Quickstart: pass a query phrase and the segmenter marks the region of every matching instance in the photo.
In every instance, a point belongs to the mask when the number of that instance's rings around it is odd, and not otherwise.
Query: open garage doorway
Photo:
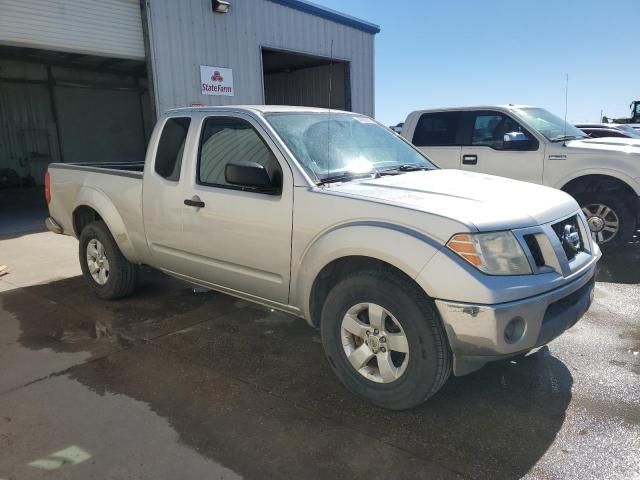
[[[345,110],[351,110],[351,99],[349,62],[338,60],[286,51],[262,48],[262,61],[264,80],[264,96],[265,104],[318,107]]]
[[[41,217],[45,211],[43,189],[44,175],[50,162],[70,163],[119,161],[126,162],[143,162],[146,144],[153,122],[148,91],[145,61],[125,59],[7,46],[0,47],[0,235],[28,228],[36,219],[41,226]]]

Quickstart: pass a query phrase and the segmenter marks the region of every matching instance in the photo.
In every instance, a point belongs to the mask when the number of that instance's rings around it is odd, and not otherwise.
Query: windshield
[[[579,138],[588,138],[585,133],[567,122],[544,109],[538,108],[518,108],[513,110],[513,113],[549,140],[553,142],[558,141],[569,140]]]
[[[640,132],[636,129],[628,125],[621,124],[623,125],[617,125],[616,129],[617,128],[625,132],[631,138],[640,138]]]
[[[437,168],[419,152],[396,135],[367,117],[355,114],[320,112],[316,113],[267,113],[266,118],[311,177],[321,181],[338,176],[373,174],[384,170],[399,169],[433,169]]]

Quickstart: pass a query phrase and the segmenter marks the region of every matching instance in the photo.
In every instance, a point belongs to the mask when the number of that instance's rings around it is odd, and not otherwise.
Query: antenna
[[[328,92],[329,96],[328,100],[328,104],[327,141],[327,176],[331,175],[330,174],[330,137],[331,113],[332,91],[332,81],[333,59],[333,38],[330,45],[330,54],[329,75],[329,79]]]
[[[564,125],[563,146],[566,146],[566,132],[567,124],[568,102],[568,96],[569,80],[569,76],[567,72],[566,76],[565,97],[565,115],[564,119],[565,123]]]

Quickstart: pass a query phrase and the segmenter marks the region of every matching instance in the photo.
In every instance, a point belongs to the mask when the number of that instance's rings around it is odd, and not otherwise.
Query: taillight
[[[50,179],[50,175],[48,171],[45,174],[44,182],[45,186],[45,197],[47,204],[49,204],[51,200]]]

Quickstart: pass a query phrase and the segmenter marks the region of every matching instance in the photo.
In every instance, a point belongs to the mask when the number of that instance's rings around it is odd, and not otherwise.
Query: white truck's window
[[[168,180],[175,181],[179,181],[184,147],[190,123],[190,118],[171,118],[166,121],[163,129],[158,146],[155,163],[155,172]]]
[[[525,124],[536,130],[552,142],[557,142],[588,137],[584,133],[573,125],[554,115],[544,109],[532,107],[517,108],[512,110],[515,116],[522,120]]]
[[[457,141],[457,137],[462,115],[461,112],[436,112],[422,114],[417,124],[413,138],[412,143],[417,146],[453,146],[458,145]]]
[[[205,120],[200,144],[197,174],[197,180],[199,184],[221,187],[238,188],[226,182],[225,175],[226,165],[231,162],[255,162],[264,166],[274,185],[283,178],[279,163],[272,152],[259,135],[249,123],[241,119],[224,117],[213,117]]]
[[[527,139],[531,140],[531,134],[510,117],[499,112],[484,112],[476,114],[473,127],[472,139],[471,144],[475,146],[488,146],[499,150],[508,149],[504,147],[504,135],[510,133],[518,132],[524,134]]]

